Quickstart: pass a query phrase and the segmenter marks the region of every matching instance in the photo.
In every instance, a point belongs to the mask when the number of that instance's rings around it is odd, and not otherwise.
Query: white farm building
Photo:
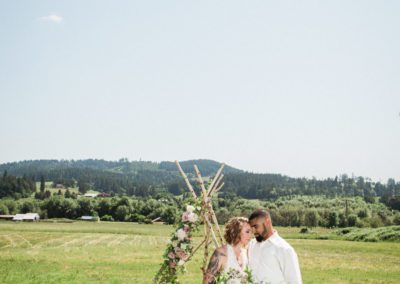
[[[86,193],[85,192],[84,197],[94,198],[98,196],[98,193],[88,192],[90,193]]]
[[[15,221],[37,221],[41,218],[40,217],[38,213],[27,213],[25,214],[16,214],[13,218],[12,220]]]

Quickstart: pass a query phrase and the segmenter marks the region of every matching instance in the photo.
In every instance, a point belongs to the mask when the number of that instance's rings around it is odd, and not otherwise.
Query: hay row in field
[[[400,241],[400,226],[389,226],[391,227],[371,228],[347,228],[341,229],[336,231],[336,235],[343,236],[345,240],[356,241],[378,242],[379,241]]]

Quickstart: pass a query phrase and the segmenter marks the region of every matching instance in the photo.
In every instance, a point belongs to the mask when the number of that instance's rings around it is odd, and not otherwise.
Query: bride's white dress
[[[227,262],[225,266],[224,271],[225,273],[229,273],[232,269],[236,271],[241,275],[245,275],[245,270],[248,265],[248,263],[247,250],[243,248],[241,250],[241,254],[240,256],[242,261],[242,265],[240,265],[237,258],[233,248],[231,245],[227,244]],[[240,279],[236,278],[237,279],[230,279],[227,284],[241,284]]]

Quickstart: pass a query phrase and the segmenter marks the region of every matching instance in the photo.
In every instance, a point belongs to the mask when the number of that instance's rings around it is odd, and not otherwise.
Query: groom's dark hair
[[[249,220],[249,221],[255,219],[257,219],[261,217],[265,218],[269,218],[270,220],[270,213],[266,210],[262,209],[258,209],[256,210],[250,215]]]

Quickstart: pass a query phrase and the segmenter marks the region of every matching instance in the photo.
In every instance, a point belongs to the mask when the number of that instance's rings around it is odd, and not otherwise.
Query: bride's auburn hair
[[[244,224],[248,223],[248,219],[244,217],[234,217],[230,219],[229,219],[225,226],[224,238],[228,244],[233,245],[239,244],[240,240],[241,231],[242,229]]]

